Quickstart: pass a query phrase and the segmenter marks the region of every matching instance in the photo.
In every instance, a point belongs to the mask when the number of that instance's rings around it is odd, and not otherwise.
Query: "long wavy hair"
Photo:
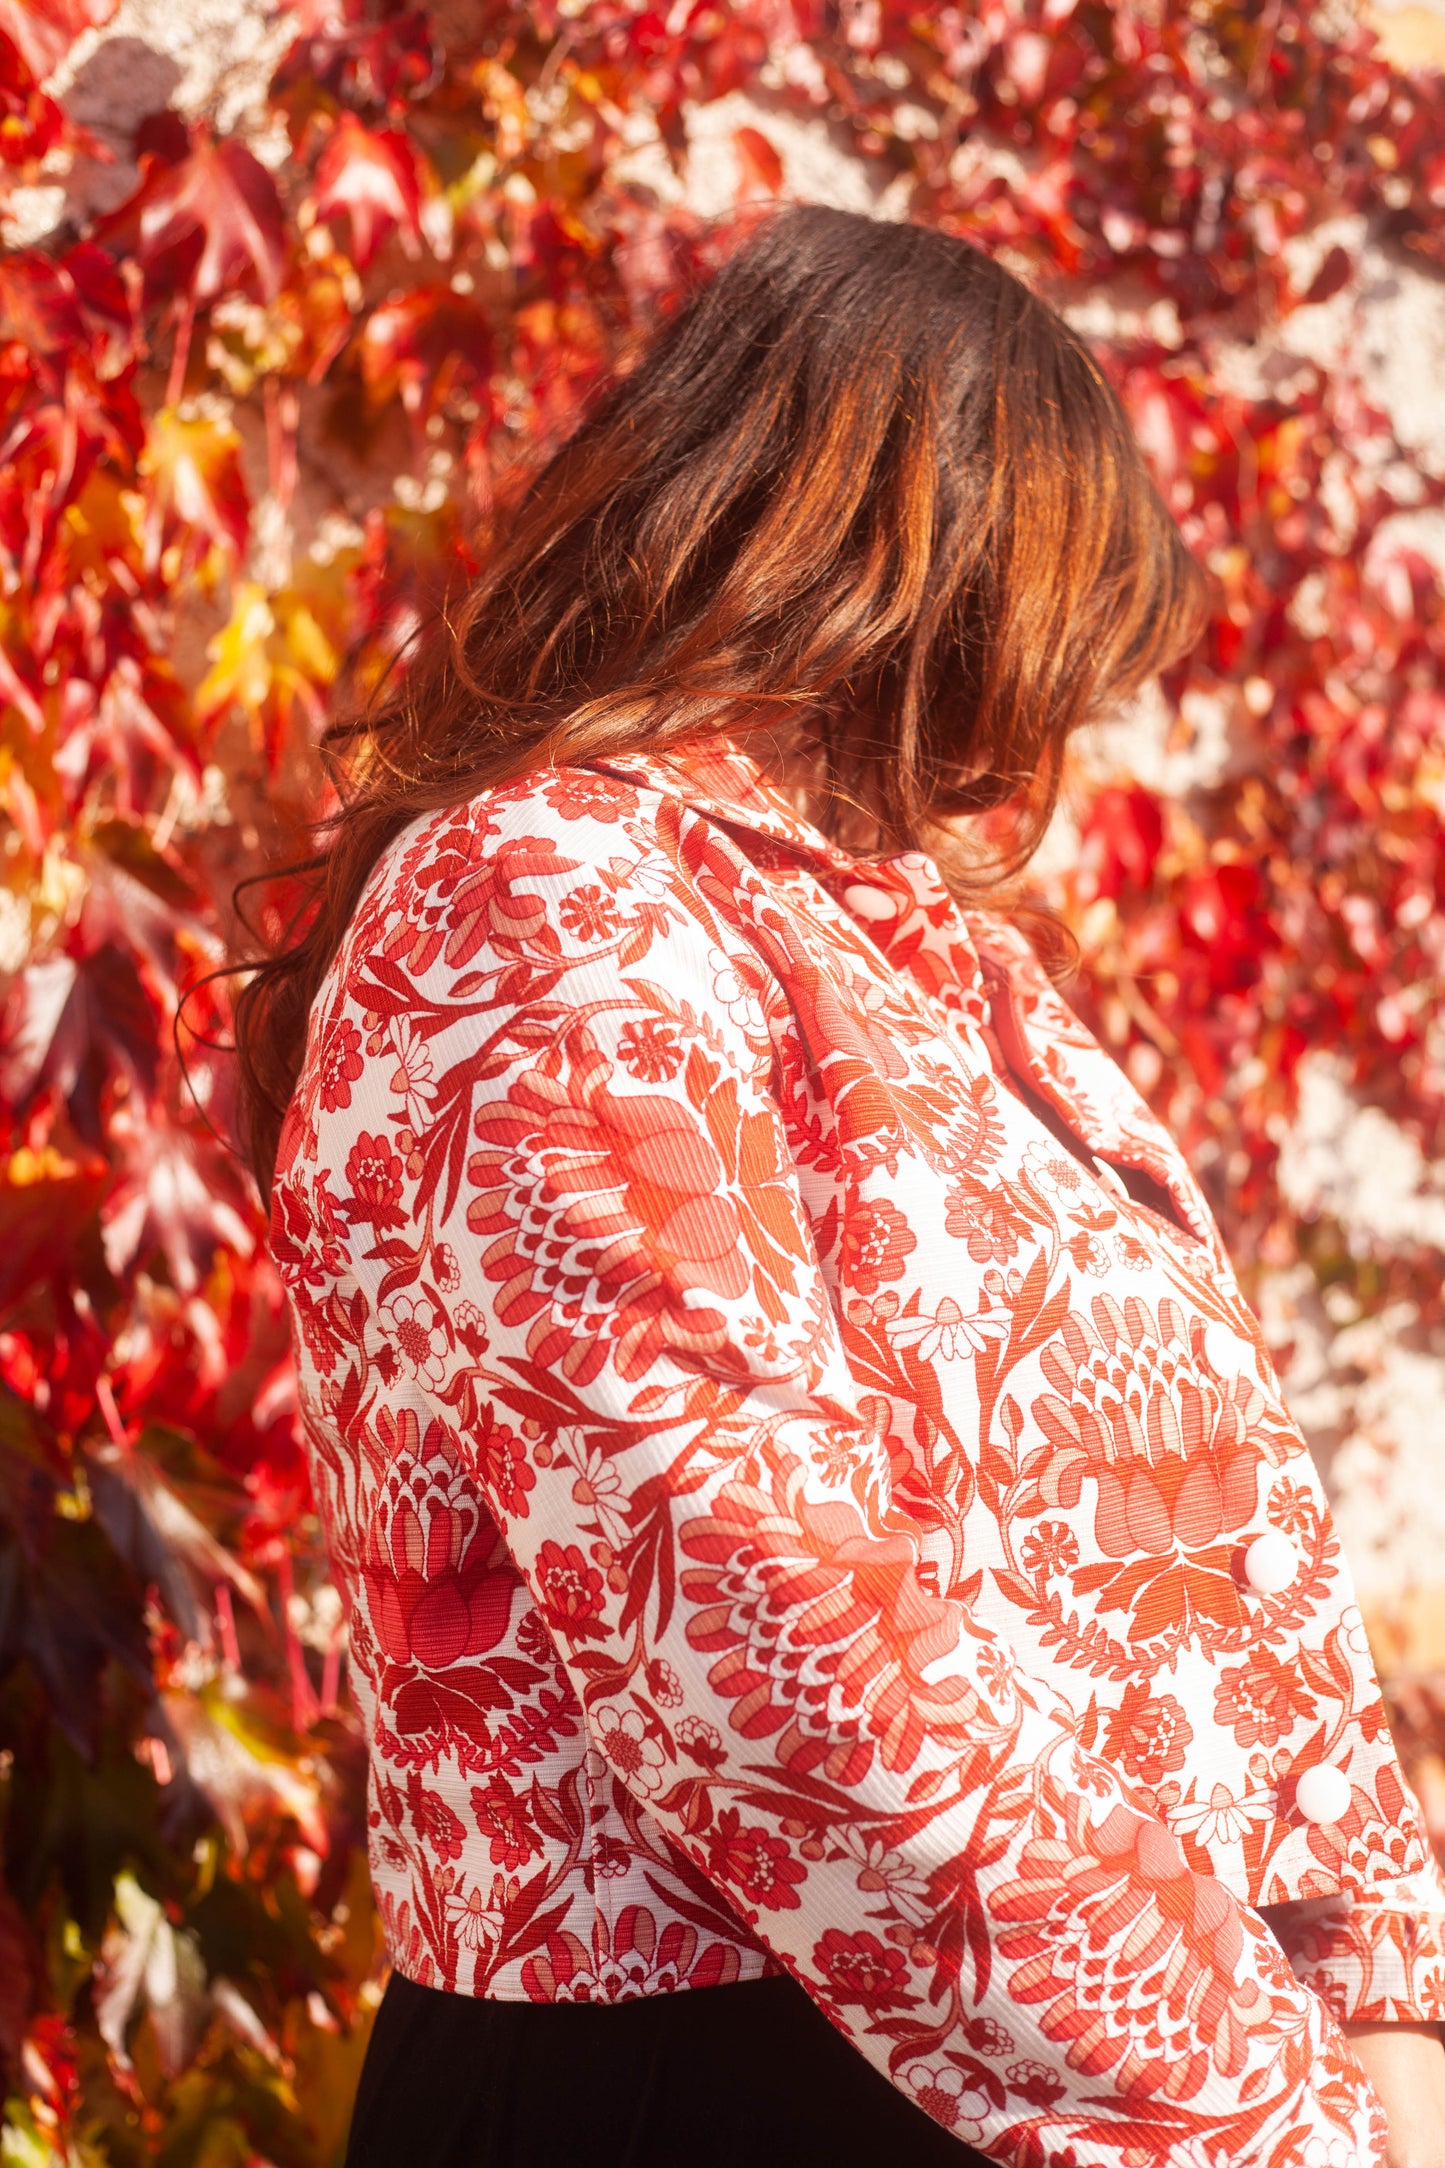
[[[930,847],[961,817],[1010,806],[1011,849],[959,880],[997,881],[1024,861],[1054,808],[1068,734],[1185,652],[1203,622],[1202,578],[1154,487],[1115,394],[1086,347],[1055,311],[975,247],[933,230],[816,207],[776,213],[669,316],[611,381],[484,544],[482,573],[365,713],[333,724],[322,746],[339,801],[316,855],[297,868],[304,903],[269,953],[247,959],[235,1017],[248,1155],[264,1193],[271,1181],[280,1126],[303,1058],[309,1011],[379,855],[412,820],[539,769],[759,731],[805,781],[807,812],[825,832],[861,851]]]

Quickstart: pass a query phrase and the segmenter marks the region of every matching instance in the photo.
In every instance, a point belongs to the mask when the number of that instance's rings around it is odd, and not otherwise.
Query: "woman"
[[[1314,1473],[1193,1178],[1173,1143],[1066,1007],[1002,906],[1002,882],[1047,818],[1068,733],[1183,652],[1201,622],[1199,581],[1095,364],[1061,321],[983,255],[939,234],[811,208],[777,216],[663,327],[536,480],[450,635],[351,745],[305,931],[254,976],[239,1006],[256,1160],[295,1311],[303,1409],[370,1742],[372,1863],[394,1968],[360,2089],[352,2163],[962,2162],[1263,2164],[1445,2161],[1444,1900],[1392,1751],[1349,1582]],[[1012,824],[1006,864],[964,846],[989,808]]]

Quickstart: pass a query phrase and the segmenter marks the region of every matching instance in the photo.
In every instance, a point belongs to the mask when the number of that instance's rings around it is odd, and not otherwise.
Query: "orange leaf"
[[[756,187],[771,195],[777,195],[783,186],[784,170],[781,156],[770,140],[758,129],[745,125],[733,131],[733,146],[742,169],[744,189]]]

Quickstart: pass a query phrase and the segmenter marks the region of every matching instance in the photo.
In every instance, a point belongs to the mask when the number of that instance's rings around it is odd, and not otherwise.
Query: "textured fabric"
[[[1340,2019],[1394,2022],[1445,2020],[1445,1966],[1440,1955],[1445,1935],[1445,1909],[1440,1871],[1433,1861],[1422,1872],[1362,1893],[1343,1893],[1265,1909],[1264,1918],[1289,1957],[1296,1976],[1319,1994]]]
[[[1121,2164],[1144,2142],[1152,2159],[1240,2163],[1336,2138],[1371,2159],[1370,2098],[1315,1994],[1302,1992],[1252,1906],[1271,1905],[1294,1960],[1347,2005],[1362,1974],[1343,1946],[1371,1938],[1369,1992],[1404,2017],[1440,1990],[1440,1892],[1391,1748],[1358,1613],[1319,1484],[1195,1183],[1172,1141],[1063,1002],[1015,929],[956,909],[929,860],[852,861],[800,821],[736,751],[542,774],[413,826],[379,866],[313,1014],[308,1058],[282,1143],[272,1238],[296,1306],[302,1401],[370,1739],[372,1863],[394,1962],[414,1981],[500,1998],[613,2000],[789,1969],[860,2049],[920,2100],[956,2072],[954,2131],[999,2158]],[[1266,1530],[1288,1535],[1299,1569],[1281,1594],[1252,1594],[1240,1558]],[[1350,1780],[1338,1822],[1307,1823],[1294,1784],[1323,1760]],[[1367,1913],[1297,1914],[1298,1903],[1367,1892]]]
[[[603,2007],[507,2003],[422,1989],[394,1973],[376,2019],[358,2092],[345,2168],[566,2168],[964,2168],[980,2168],[981,2156],[959,2143],[857,2056],[794,1982],[780,1977],[696,1994],[655,1996]],[[939,2106],[946,2121],[951,2095],[946,2079]]]

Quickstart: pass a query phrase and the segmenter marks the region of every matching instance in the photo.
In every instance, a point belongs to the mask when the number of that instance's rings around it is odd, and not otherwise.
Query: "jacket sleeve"
[[[1445,2016],[1445,1876],[1434,1861],[1421,1872],[1358,1894],[1343,1893],[1264,1908],[1262,1913],[1300,1980],[1327,2003],[1340,2022],[1437,2023]]]
[[[666,847],[604,877],[539,844],[485,941],[417,943],[425,968],[400,967],[391,952],[352,960],[347,996],[371,1040],[355,1094],[366,1127],[389,1124],[414,1182],[414,1238],[352,1236],[350,1260],[379,1347],[388,1341],[453,1430],[568,1669],[595,1745],[675,1845],[708,1876],[857,2049],[957,2135],[998,2160],[1114,2168],[1143,2157],[1245,2165],[1311,2158],[1383,2159],[1375,2098],[1319,1998],[1298,1984],[1263,1925],[1218,1882],[1191,1873],[1167,1828],[1133,1808],[1111,1770],[1079,1750],[1061,1703],[1025,1676],[960,1594],[921,1574],[915,1530],[891,1496],[887,1452],[861,1416],[774,1089],[782,992]],[[430,1049],[425,1103],[398,1117],[388,1016],[425,1028]],[[503,1425],[528,1442],[531,1485],[489,1447]]]

